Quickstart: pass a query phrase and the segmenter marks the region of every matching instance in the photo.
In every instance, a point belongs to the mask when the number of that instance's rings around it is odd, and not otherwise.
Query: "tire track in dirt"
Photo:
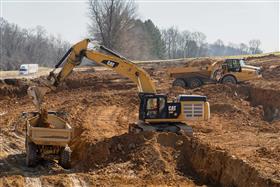
[[[87,119],[84,122],[87,126],[91,133],[90,133],[92,137],[99,137],[99,139],[111,137],[125,132],[128,127],[123,127],[128,125],[128,119],[124,118],[125,119],[120,119],[119,116],[123,116],[124,113],[129,113],[129,111],[125,110],[124,109],[114,105],[112,106],[96,106],[90,107],[85,111]],[[118,123],[122,121],[122,124]]]
[[[21,154],[24,150],[24,137],[16,134],[15,132],[9,132],[9,129],[2,129],[1,134],[2,132],[1,140],[2,138],[1,150],[1,154],[7,155],[14,154]],[[5,136],[5,140],[4,138]]]

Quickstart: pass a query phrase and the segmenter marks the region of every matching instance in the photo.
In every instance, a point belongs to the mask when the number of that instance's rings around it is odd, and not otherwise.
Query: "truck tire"
[[[26,141],[26,164],[28,167],[32,167],[36,166],[38,160],[38,156],[37,147],[33,142]]]
[[[59,164],[65,169],[67,169],[71,168],[71,155],[72,151],[71,151],[70,147],[66,146],[68,147],[66,147],[61,151],[60,156]]]
[[[232,75],[228,75],[224,77],[223,76],[222,83],[225,84],[237,84],[237,82],[235,78],[236,77],[230,76]]]
[[[173,82],[172,86],[176,86],[184,88],[186,87],[186,83],[185,82],[183,79],[177,79]]]
[[[188,80],[188,87],[192,89],[195,88],[200,87],[202,85],[202,81],[198,78],[192,78]]]

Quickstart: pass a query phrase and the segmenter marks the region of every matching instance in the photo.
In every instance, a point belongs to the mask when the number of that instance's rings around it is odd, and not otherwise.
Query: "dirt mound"
[[[210,58],[197,58],[192,60],[191,60],[185,63],[185,67],[201,67],[210,65],[217,61],[221,63],[224,62],[220,59]]]
[[[279,79],[280,75],[280,65],[272,65],[265,69],[262,74],[264,78],[270,80]]]
[[[73,72],[65,81],[64,85],[66,85],[66,87],[60,86],[59,90],[67,88],[70,89],[75,89],[85,87],[91,87],[91,89],[106,89],[119,90],[130,89],[136,87],[136,85],[132,83],[132,82],[125,78],[121,77],[112,71],[108,70],[101,73],[97,71],[92,73],[82,72]]]
[[[158,139],[157,135],[153,133],[144,133],[137,135],[129,134],[125,134],[117,136],[92,144],[92,142],[79,141],[75,146],[74,144],[74,150],[80,150],[75,153],[73,157],[75,165],[79,168],[89,169],[96,168],[100,168],[105,167],[113,163],[124,163],[128,161],[131,163],[130,167],[136,172],[141,175],[149,175],[149,173],[158,174],[168,174],[172,175],[176,172],[177,158],[179,155],[174,148],[180,144],[180,142],[177,143],[171,135],[171,139],[164,140],[162,137]],[[167,145],[171,147],[162,147],[161,144]],[[79,162],[82,160],[86,161],[88,162]]]
[[[249,64],[262,67],[262,72],[263,78],[267,81],[276,80],[280,80],[279,78],[280,72],[280,55],[271,54],[266,56],[260,57],[249,57],[246,59]],[[263,83],[264,85],[267,83]]]
[[[201,67],[210,65],[217,61],[216,59],[210,58],[197,58],[192,60],[191,60],[185,63],[185,67],[198,67],[202,66]]]
[[[16,97],[22,97],[26,95],[27,95],[27,91],[28,87],[27,85],[17,86],[6,85],[2,85],[0,88],[0,96],[1,96],[0,100],[3,99],[11,98]]]
[[[216,103],[212,105],[211,106],[211,112],[217,113],[232,112],[236,112],[241,111],[237,106],[227,103]]]
[[[268,54],[270,55],[260,56],[250,56],[245,58],[245,60],[249,61],[253,60],[257,60],[255,59],[263,61],[267,59],[278,58],[280,57],[274,54]]]

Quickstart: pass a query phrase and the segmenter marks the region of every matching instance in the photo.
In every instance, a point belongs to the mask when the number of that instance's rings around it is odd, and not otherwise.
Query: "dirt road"
[[[178,94],[199,94],[207,96],[211,106],[211,121],[205,122],[192,122],[188,123],[194,128],[194,138],[186,137],[168,133],[142,133],[138,135],[127,134],[128,125],[137,120],[138,106],[139,102],[135,85],[128,80],[108,70],[80,72],[73,73],[56,93],[47,94],[46,100],[50,109],[67,112],[66,120],[75,128],[75,137],[70,146],[73,150],[73,168],[69,170],[62,169],[55,161],[43,161],[41,165],[34,168],[27,168],[24,163],[25,156],[24,145],[24,121],[20,117],[21,112],[34,110],[31,100],[26,96],[24,87],[0,85],[0,115],[1,139],[0,170],[0,186],[118,186],[122,185],[139,186],[147,185],[188,186],[280,186],[280,113],[280,93],[279,76],[280,58],[275,56],[248,59],[250,63],[264,66],[264,79],[259,81],[253,81],[240,85],[209,85],[193,90],[171,89],[171,80],[167,77],[165,67],[151,64],[144,66],[152,75],[156,82],[158,90],[163,93],[167,92],[171,96]],[[197,59],[195,63],[200,63]]]

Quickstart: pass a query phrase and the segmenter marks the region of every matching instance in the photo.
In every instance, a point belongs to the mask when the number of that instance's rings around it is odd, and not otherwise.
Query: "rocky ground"
[[[167,77],[165,65],[147,64],[143,65],[155,80],[159,92],[168,93],[170,97],[180,94],[195,94],[206,95],[211,106],[211,121],[189,122],[194,130],[194,138],[167,133],[141,133],[137,135],[127,134],[128,125],[137,120],[138,107],[139,103],[136,86],[127,79],[123,78],[109,70],[101,69],[97,71],[74,72],[57,91],[47,95],[46,100],[49,109],[68,112],[64,119],[75,128],[74,138],[70,145],[73,151],[72,169],[66,170],[60,167],[56,161],[44,161],[35,168],[29,168],[25,166],[25,158],[24,139],[25,131],[24,120],[20,117],[22,112],[29,112],[35,110],[30,99],[25,95],[27,86],[19,84],[14,86],[2,84],[0,90],[0,120],[1,136],[0,169],[0,186],[118,186],[122,185],[135,186],[157,185],[168,186],[274,186],[280,186],[280,83],[280,57],[272,55],[258,58],[248,58],[248,63],[264,67],[263,80],[245,82],[239,85],[226,85],[214,84],[191,90],[170,87],[172,80]],[[208,63],[203,59],[193,59],[195,60],[175,64],[175,66],[182,66],[189,63],[193,65]]]

